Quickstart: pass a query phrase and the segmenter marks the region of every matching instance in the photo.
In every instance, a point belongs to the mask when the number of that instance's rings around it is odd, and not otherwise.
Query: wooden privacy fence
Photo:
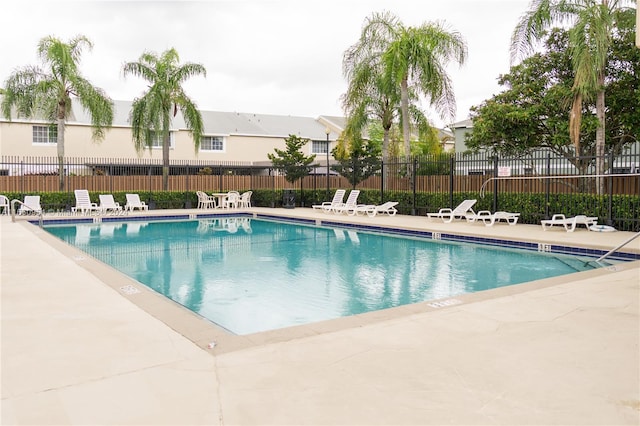
[[[287,189],[326,190],[327,182],[325,176],[307,176],[302,181],[291,184],[282,176],[225,175],[221,176],[205,175],[169,176],[169,191],[193,191],[222,192],[230,190],[275,190]],[[71,192],[76,189],[86,189],[90,191],[107,193],[128,191],[135,192],[162,191],[162,177],[137,175],[131,176],[89,176],[65,176],[65,191]],[[521,193],[597,193],[592,179],[587,179],[576,176],[560,176],[552,178],[506,179],[497,181],[498,192]],[[487,182],[490,176],[418,176],[415,180],[415,192],[443,193],[452,192],[477,192],[484,188],[484,192],[493,192],[495,187],[493,182]],[[23,176],[0,176],[0,193],[26,193],[55,192],[59,191],[59,181],[56,175],[27,175]],[[607,192],[619,195],[638,195],[640,191],[640,175],[629,175],[603,178]],[[374,176],[358,184],[357,189],[408,191],[413,191],[411,178],[388,178],[383,186],[382,177]],[[329,191],[339,188],[350,188],[351,185],[345,177],[333,176],[329,178]]]

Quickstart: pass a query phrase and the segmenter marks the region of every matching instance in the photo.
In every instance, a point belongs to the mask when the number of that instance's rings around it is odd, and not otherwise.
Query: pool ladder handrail
[[[30,210],[35,211],[33,208],[27,205],[20,200],[16,199],[15,199],[11,201],[10,209],[11,217],[12,222],[15,222],[16,204],[19,204],[24,207]],[[43,212],[42,210],[38,212],[37,213],[38,217],[39,225],[42,229],[43,225]]]
[[[628,239],[608,252],[597,259],[596,258],[595,262],[599,262],[601,261],[610,255],[617,251],[624,246],[640,236],[640,232],[639,232],[634,235],[633,235]]]

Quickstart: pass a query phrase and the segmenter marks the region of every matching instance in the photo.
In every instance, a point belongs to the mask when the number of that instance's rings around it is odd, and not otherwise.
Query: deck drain
[[[128,295],[139,293],[140,293],[140,290],[136,287],[132,285],[128,285],[126,286],[120,287],[120,291]]]
[[[81,256],[73,256],[73,259],[77,261],[81,261],[85,260],[85,257]]]
[[[449,306],[456,305],[461,303],[461,301],[457,299],[446,299],[448,300],[439,301],[427,304],[430,306],[434,308],[439,308]]]

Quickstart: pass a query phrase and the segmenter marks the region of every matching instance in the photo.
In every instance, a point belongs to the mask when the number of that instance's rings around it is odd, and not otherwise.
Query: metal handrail
[[[35,212],[37,212],[38,216],[39,222],[40,227],[43,227],[43,212],[42,210],[38,211],[34,209],[28,205],[17,199],[15,199],[11,201],[10,211],[12,223],[13,222],[15,222],[16,207],[16,204],[20,204],[22,207],[26,207],[26,208]]]
[[[599,262],[618,250],[627,244],[640,236],[640,231],[622,243],[605,254],[597,259],[596,260],[595,262]]]
[[[588,175],[584,174],[578,175],[543,175],[521,176],[507,176],[491,177],[486,180],[481,186],[479,194],[482,199],[485,195],[485,188],[489,182],[496,180],[531,180],[554,179],[582,178],[587,177],[596,177],[600,178],[609,177],[621,177],[640,176],[640,173],[635,173],[621,174],[596,174]]]

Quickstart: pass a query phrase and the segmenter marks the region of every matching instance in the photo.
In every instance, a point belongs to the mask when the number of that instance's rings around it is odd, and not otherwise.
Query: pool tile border
[[[599,257],[607,253],[607,251],[598,249],[567,246],[543,243],[524,241],[510,240],[454,234],[418,230],[402,229],[397,229],[379,226],[355,224],[349,224],[341,222],[329,221],[321,221],[321,224],[325,226],[338,227],[397,235],[409,237],[417,237],[435,240],[479,244],[505,248],[521,249],[538,252],[595,257]],[[636,253],[616,252],[609,257],[613,260],[624,261],[640,260],[640,254]]]

